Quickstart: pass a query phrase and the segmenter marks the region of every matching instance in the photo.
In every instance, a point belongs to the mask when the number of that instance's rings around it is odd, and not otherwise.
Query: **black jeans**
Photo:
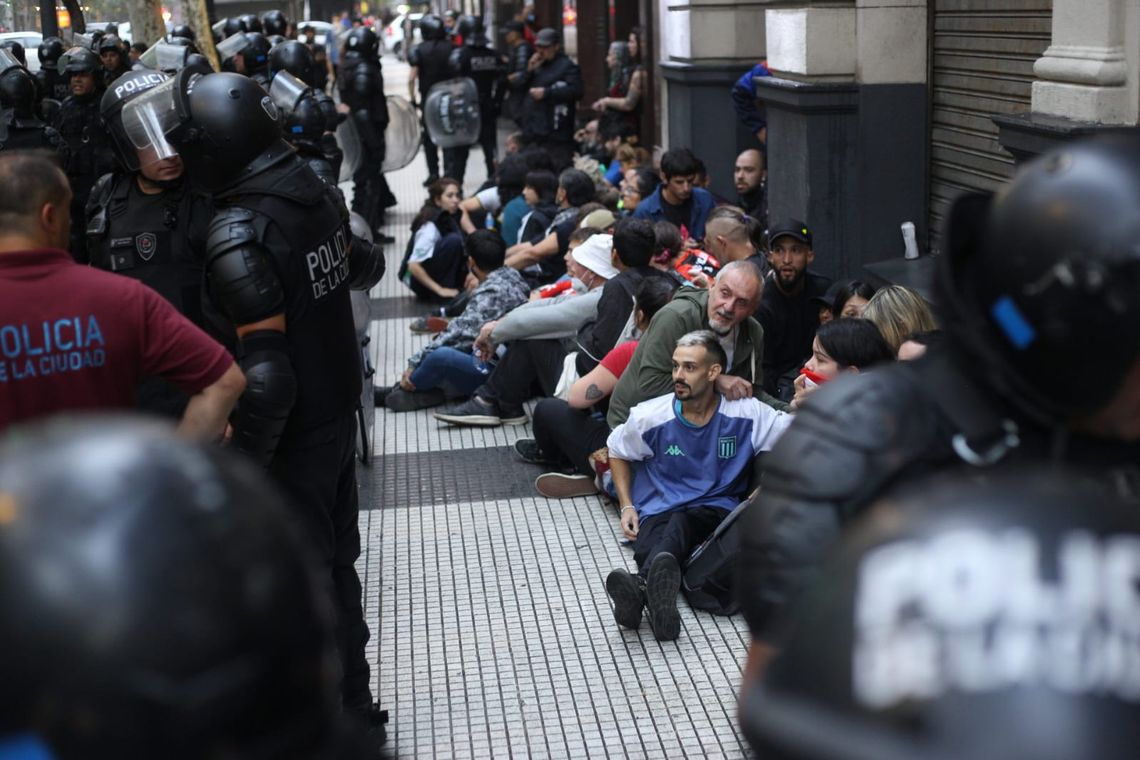
[[[671,552],[682,565],[694,549],[709,536],[728,515],[729,510],[713,507],[699,506],[672,510],[647,517],[640,521],[634,556],[641,574],[645,575],[657,553]]]
[[[554,339],[537,340],[518,340],[509,342],[506,354],[499,362],[484,385],[475,393],[486,399],[492,399],[502,404],[519,405],[536,396],[552,396],[562,371],[564,359],[567,353],[560,340]]]
[[[429,177],[436,178],[440,177],[439,170],[439,154],[438,149],[431,137],[421,110],[421,140],[425,158],[429,172]]]
[[[345,712],[366,713],[372,702],[366,647],[370,634],[363,616],[361,585],[354,564],[359,556],[361,542],[358,523],[358,499],[355,474],[356,417],[350,414],[286,442],[278,449],[270,466],[270,473],[285,490],[302,530],[316,550],[336,618],[336,640],[342,668],[341,694]]]
[[[555,398],[546,398],[539,401],[533,412],[532,427],[537,445],[547,455],[569,461],[579,473],[593,477],[595,473],[589,459],[590,454],[606,445],[610,429],[604,420],[593,419],[589,411],[572,408],[565,401]]]

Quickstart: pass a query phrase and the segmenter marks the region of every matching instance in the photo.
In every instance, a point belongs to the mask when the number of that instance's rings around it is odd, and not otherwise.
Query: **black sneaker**
[[[409,392],[397,387],[387,394],[384,405],[387,409],[397,412],[410,412],[438,406],[444,403],[446,399],[443,390],[437,389],[422,391]]]
[[[494,427],[503,424],[498,406],[493,403],[485,402],[477,396],[474,396],[463,404],[432,413],[434,418],[447,423],[464,426]],[[507,424],[518,424],[513,422]]]
[[[539,447],[535,440],[531,438],[522,438],[515,441],[514,445],[514,449],[517,455],[526,463],[538,465],[556,465],[560,463],[557,460],[545,454]]]
[[[432,174],[423,182],[423,187],[428,187],[435,182],[440,178],[438,175]]]
[[[677,605],[677,597],[681,582],[681,571],[676,557],[668,552],[661,552],[655,556],[650,566],[646,583],[646,604],[655,638],[660,641],[673,641],[680,635],[680,620]]]
[[[608,595],[613,602],[613,612],[615,620],[621,626],[631,629],[637,629],[640,625],[642,618],[642,612],[646,600],[645,581],[639,576],[633,575],[626,570],[621,568],[611,571],[606,580],[606,590]]]
[[[522,425],[527,423],[528,419],[524,407],[520,404],[511,404],[499,402],[498,407],[500,420],[503,425]]]
[[[400,389],[399,384],[388,386],[374,386],[374,407],[379,408],[384,407],[388,396],[394,391]]]

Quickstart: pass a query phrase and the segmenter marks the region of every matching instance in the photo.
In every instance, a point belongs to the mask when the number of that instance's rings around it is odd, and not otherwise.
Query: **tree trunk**
[[[165,25],[162,16],[161,0],[136,0],[129,4],[129,17],[133,41],[145,43],[148,47],[166,35]]]
[[[193,28],[196,34],[196,45],[200,52],[208,58],[215,70],[219,70],[220,66],[211,29],[205,0],[181,0],[184,21]]]

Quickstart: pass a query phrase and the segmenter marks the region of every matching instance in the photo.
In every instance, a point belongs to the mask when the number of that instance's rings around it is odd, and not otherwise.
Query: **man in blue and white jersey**
[[[621,506],[621,526],[625,537],[636,541],[634,558],[640,570],[636,576],[621,568],[613,570],[606,579],[607,592],[613,601],[615,620],[625,628],[639,627],[643,608],[648,609],[653,633],[658,640],[676,640],[681,627],[676,602],[681,580],[680,558],[684,558],[711,533],[745,496],[756,453],[769,450],[792,422],[792,415],[778,411],[752,397],[730,401],[716,390],[715,381],[727,365],[726,353],[715,333],[701,329],[679,337],[672,358],[673,392],[635,405],[627,421],[613,430],[607,441],[611,471]]]

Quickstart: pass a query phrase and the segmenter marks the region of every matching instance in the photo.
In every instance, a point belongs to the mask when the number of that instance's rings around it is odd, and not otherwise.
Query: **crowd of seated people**
[[[846,373],[873,371],[877,365],[920,355],[939,335],[923,296],[900,285],[879,289],[860,279],[827,279],[812,268],[816,254],[811,226],[798,218],[765,220],[763,157],[746,150],[733,166],[739,205],[720,203],[701,185],[705,165],[687,147],[666,150],[655,168],[634,141],[628,123],[608,113],[588,130],[593,150],[556,176],[544,154],[528,148],[507,156],[484,188],[462,201],[453,180],[435,182],[413,226],[405,279],[419,298],[438,302],[438,310],[413,323],[412,330],[436,334],[412,356],[394,385],[377,388],[377,403],[393,413],[439,406],[432,414],[442,424],[460,426],[533,425],[533,436],[515,441],[519,460],[546,469],[536,477],[535,490],[550,499],[598,495],[617,506],[621,533],[637,547],[638,575],[615,573],[606,583],[619,624],[636,628],[646,608],[657,638],[677,637],[677,574],[686,558],[758,481],[761,458],[820,385]],[[717,422],[701,434],[700,420]],[[704,463],[700,478],[689,468]]]

